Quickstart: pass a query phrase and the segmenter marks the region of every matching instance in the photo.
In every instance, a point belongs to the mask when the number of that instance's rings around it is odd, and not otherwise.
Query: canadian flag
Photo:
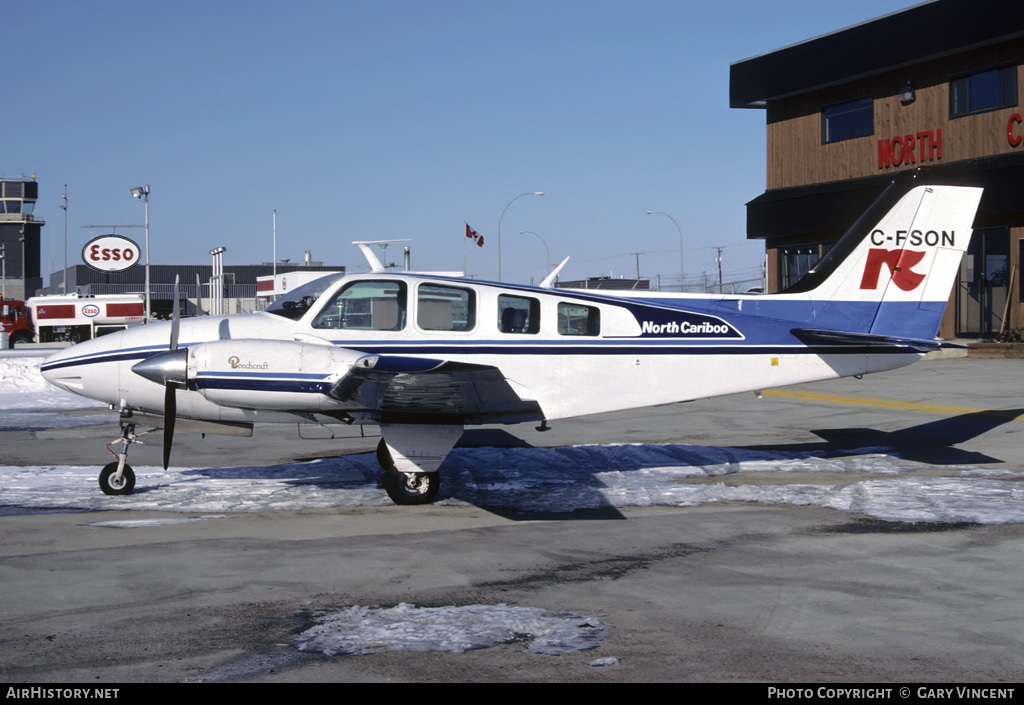
[[[482,247],[484,243],[484,237],[477,232],[473,229],[466,222],[465,227],[465,233],[466,237],[474,240],[478,246]]]

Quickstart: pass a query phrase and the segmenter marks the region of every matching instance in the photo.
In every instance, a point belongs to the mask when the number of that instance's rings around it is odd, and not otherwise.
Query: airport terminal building
[[[768,291],[781,291],[797,281],[824,254],[886,186],[896,172],[920,167],[968,172],[986,187],[975,223],[975,230],[939,334],[945,338],[992,336],[1024,327],[1024,285],[1019,268],[1024,257],[1024,116],[1021,93],[1024,82],[1024,13],[1016,4],[989,0],[935,0],[731,65],[730,107],[765,110],[767,127],[767,191],[747,204],[747,237],[766,241]]]

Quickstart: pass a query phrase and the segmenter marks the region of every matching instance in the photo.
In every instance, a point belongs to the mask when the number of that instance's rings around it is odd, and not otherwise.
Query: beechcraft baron
[[[383,434],[377,451],[389,496],[398,504],[430,503],[439,489],[439,469],[467,425],[547,421],[895,369],[918,360],[927,350],[944,346],[935,336],[971,232],[982,189],[921,172],[901,174],[831,250],[795,287],[776,295],[738,296],[622,292],[614,294],[553,289],[549,278],[539,287],[386,271],[377,262],[370,274],[328,276],[297,289],[257,314],[205,317],[135,328],[76,345],[47,358],[41,372],[53,385],[109,404],[121,411],[122,451],[100,474],[100,486],[107,494],[130,494],[136,480],[125,458],[137,425],[164,429],[164,464],[167,468],[176,419],[183,430],[250,435],[255,422],[303,421],[378,424]]]

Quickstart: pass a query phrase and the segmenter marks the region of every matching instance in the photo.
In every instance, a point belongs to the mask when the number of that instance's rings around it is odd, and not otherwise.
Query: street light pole
[[[63,273],[61,287],[61,293],[64,294],[67,292],[66,280],[67,276],[67,217],[68,202],[67,191],[67,186],[65,183],[64,188],[64,192],[61,196],[63,203],[60,207],[64,212],[64,246]]]
[[[683,262],[683,238],[680,226],[678,224],[673,217],[666,213],[648,210],[646,214],[659,214],[668,218],[672,221],[676,228],[679,236],[680,246],[680,291],[683,292],[683,279],[684,275]]]
[[[25,228],[23,224],[19,231],[20,235],[18,240],[21,244],[21,265],[22,269],[21,273],[22,285],[22,299],[27,299],[26,272],[26,265],[25,258],[26,244]]]
[[[144,200],[145,214],[145,245],[146,251],[145,274],[145,322],[149,323],[151,314],[150,279],[149,225],[148,204],[150,189],[149,184],[142,187],[136,187],[131,189],[131,196]]]
[[[545,192],[541,191],[522,193],[508,202],[503,210],[499,219],[497,235],[498,245],[498,265],[497,280],[502,281],[501,264],[501,224],[505,212],[512,203],[522,197],[530,195],[543,196]]]
[[[531,231],[520,231],[520,234],[533,234],[539,238],[544,245],[547,253],[547,267],[545,271],[545,278],[550,273],[551,269],[550,252],[547,244],[544,238],[538,233]]]

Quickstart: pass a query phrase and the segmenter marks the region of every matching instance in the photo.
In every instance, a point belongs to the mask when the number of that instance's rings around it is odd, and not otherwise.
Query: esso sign
[[[90,267],[99,271],[108,272],[123,271],[137,264],[140,259],[140,250],[137,243],[125,237],[111,234],[97,237],[87,243],[83,249],[82,256],[84,263]]]
[[[82,312],[83,316],[91,318],[97,316],[101,313],[99,306],[92,304],[87,304],[82,307]]]

